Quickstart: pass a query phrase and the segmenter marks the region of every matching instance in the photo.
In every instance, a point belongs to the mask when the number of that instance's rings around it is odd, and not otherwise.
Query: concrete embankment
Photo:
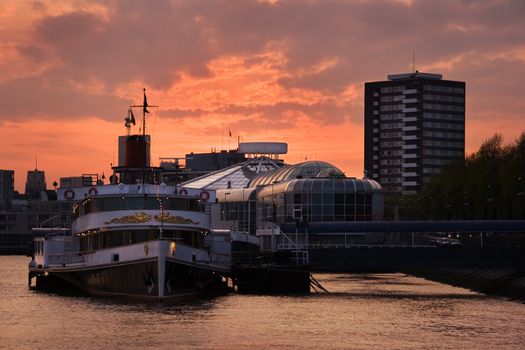
[[[525,301],[525,271],[510,269],[486,269],[459,268],[455,269],[436,269],[432,271],[413,271],[407,272],[413,275],[431,280],[456,286],[491,295],[502,296]]]

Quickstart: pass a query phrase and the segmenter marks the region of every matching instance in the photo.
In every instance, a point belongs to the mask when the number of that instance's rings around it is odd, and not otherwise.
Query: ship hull
[[[222,273],[209,269],[168,259],[162,260],[159,264],[159,257],[137,261],[114,264],[104,266],[60,268],[48,269],[33,269],[30,273],[30,277],[36,277],[34,289],[41,290],[69,292],[81,292],[85,294],[97,296],[111,296],[150,300],[176,300],[196,297],[206,292],[214,293],[226,291],[226,286]],[[159,284],[163,285],[159,291]]]

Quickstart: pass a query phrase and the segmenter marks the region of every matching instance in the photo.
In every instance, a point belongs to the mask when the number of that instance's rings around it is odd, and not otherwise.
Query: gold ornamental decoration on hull
[[[132,224],[145,223],[152,220],[152,217],[152,216],[144,212],[138,212],[133,215],[129,215],[118,218],[114,218],[108,221],[103,222],[106,224]],[[154,215],[153,219],[158,222],[168,223],[175,224],[190,224],[197,225],[200,223],[198,221],[194,221],[190,219],[179,216],[173,216],[168,213],[161,215]]]
[[[114,218],[109,221],[105,221],[104,223],[106,224],[125,223],[145,223],[151,220],[151,215],[149,215],[143,212],[140,212],[133,215],[124,216],[119,218]]]
[[[192,224],[196,225],[200,223],[187,218],[186,218],[179,216],[172,216],[168,213],[164,213],[166,214],[159,215],[155,215],[154,217],[155,221],[166,223],[177,224]]]

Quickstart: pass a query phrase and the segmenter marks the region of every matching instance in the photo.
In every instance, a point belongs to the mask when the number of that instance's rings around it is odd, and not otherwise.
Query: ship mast
[[[134,105],[130,106],[131,115],[133,115],[132,110],[132,108],[138,108],[138,107],[142,108],[142,134],[145,138],[146,132],[146,113],[150,113],[147,108],[152,108],[150,107],[156,108],[160,106],[149,105],[147,102],[146,90],[144,87],[143,91],[144,95],[143,105]]]
[[[146,114],[151,112],[147,109],[152,107],[157,108],[158,106],[153,105],[149,105],[147,102],[146,90],[144,87],[143,92],[143,97],[144,95],[143,104],[141,105],[135,105],[129,106],[129,110],[132,117],[132,119],[134,123],[133,111],[132,113],[132,108],[142,108],[142,134],[144,142],[144,154],[147,154],[146,130]],[[143,166],[142,183],[144,185],[145,181],[145,171],[146,165],[144,162]],[[142,187],[144,191],[144,186],[143,187],[142,185]],[[128,127],[128,131],[129,133],[129,129]]]

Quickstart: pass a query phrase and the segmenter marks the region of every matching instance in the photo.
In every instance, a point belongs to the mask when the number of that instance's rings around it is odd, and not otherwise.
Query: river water
[[[525,304],[500,298],[496,298],[402,274],[389,274],[343,275],[320,274],[315,277],[330,293],[313,293],[308,296],[254,296],[233,294],[176,305],[124,303],[109,299],[82,297],[68,297],[27,290],[27,264],[30,258],[18,256],[0,256],[0,348],[13,349],[139,349],[146,348],[169,349],[501,349],[525,349]]]

